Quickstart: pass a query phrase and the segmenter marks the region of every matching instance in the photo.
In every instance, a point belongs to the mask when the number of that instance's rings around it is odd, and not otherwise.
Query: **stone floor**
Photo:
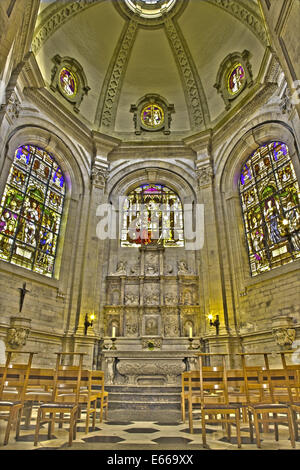
[[[3,446],[5,422],[0,419],[0,450],[101,450],[112,450],[116,451],[127,450],[145,450],[149,451],[170,450],[183,450],[196,451],[203,450],[199,420],[194,420],[194,434],[189,433],[188,424],[152,421],[139,422],[129,421],[106,421],[96,424],[96,429],[85,434],[83,413],[77,429],[77,435],[72,447],[68,447],[68,432],[67,427],[63,429],[55,428],[52,440],[47,440],[47,427],[43,426],[40,431],[40,441],[37,447],[33,446],[35,424],[34,415],[29,429],[25,429],[22,424],[19,440],[15,440],[13,431],[11,431],[10,440],[8,446]],[[231,443],[227,442],[221,427],[217,425],[207,425],[207,442],[210,450],[238,450],[234,429]],[[293,450],[289,440],[287,427],[279,426],[279,442],[275,441],[273,432],[262,433],[262,450]],[[256,444],[250,442],[247,424],[242,424],[242,450],[257,450]],[[300,440],[296,444],[296,450],[300,450]]]

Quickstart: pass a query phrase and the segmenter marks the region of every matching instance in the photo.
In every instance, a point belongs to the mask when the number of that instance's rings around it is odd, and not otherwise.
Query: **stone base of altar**
[[[180,386],[182,372],[194,369],[197,365],[196,351],[188,350],[179,351],[169,350],[153,350],[129,351],[109,350],[103,352],[103,363],[102,367],[105,372],[106,385],[157,386]]]

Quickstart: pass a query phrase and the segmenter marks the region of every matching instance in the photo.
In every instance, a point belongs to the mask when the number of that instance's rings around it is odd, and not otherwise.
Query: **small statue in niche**
[[[181,298],[183,306],[184,305],[192,305],[193,303],[193,295],[190,289],[183,291]]]
[[[189,274],[189,270],[186,262],[182,260],[178,262],[178,273],[179,275],[184,274]]]
[[[114,370],[115,362],[115,358],[111,357],[109,357],[106,359],[107,369],[107,376],[106,378],[107,384],[112,385],[114,382],[114,376],[115,372]]]
[[[116,272],[111,275],[126,275],[126,263],[123,261],[119,261],[119,263],[118,263]]]

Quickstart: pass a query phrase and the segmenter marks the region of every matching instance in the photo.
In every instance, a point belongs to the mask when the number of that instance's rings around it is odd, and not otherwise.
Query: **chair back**
[[[7,356],[6,363],[1,372],[2,377],[0,385],[0,400],[9,400],[18,401],[22,403],[24,402],[26,390],[28,383],[31,368],[34,352],[22,352],[22,354],[29,354],[27,363],[23,364],[12,364],[12,354],[16,351],[7,351]]]
[[[82,383],[81,376],[83,368],[83,357],[86,353],[57,353],[57,358],[55,371],[54,378],[54,384],[52,397],[52,401],[56,402],[60,401],[60,395],[65,394],[71,392],[69,399],[73,403],[78,404],[79,400],[80,392],[80,388]],[[62,365],[61,362],[62,358],[67,355],[79,356],[79,366],[69,365],[71,366]]]
[[[214,354],[222,357],[222,366],[215,367],[205,368],[203,364],[203,356],[210,355],[204,353],[199,355],[200,395],[201,405],[204,405],[208,403],[216,403],[229,404],[227,377],[227,372],[225,354]]]

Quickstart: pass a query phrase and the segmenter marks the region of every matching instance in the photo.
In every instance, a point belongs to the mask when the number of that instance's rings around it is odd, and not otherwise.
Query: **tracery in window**
[[[65,183],[62,171],[51,155],[42,149],[31,145],[24,145],[17,149],[1,202],[0,213],[0,259],[50,277],[53,275],[56,251],[65,195]]]
[[[121,233],[121,247],[132,247],[152,245],[156,245],[170,247],[177,247],[184,246],[183,214],[181,201],[175,192],[165,186],[158,184],[144,184],[131,191],[125,199],[123,206]]]
[[[298,183],[287,145],[281,142],[272,142],[257,149],[246,162],[242,168],[240,180],[240,193],[249,255],[251,274],[253,276],[290,262],[300,257],[300,211],[299,204],[300,196]]]

